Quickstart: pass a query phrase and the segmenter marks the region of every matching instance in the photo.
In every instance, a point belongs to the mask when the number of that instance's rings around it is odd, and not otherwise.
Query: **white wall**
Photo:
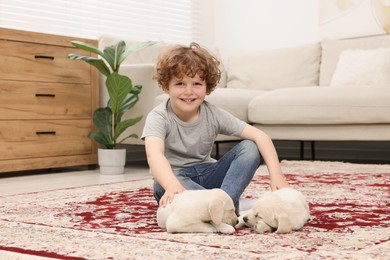
[[[318,0],[214,0],[213,14],[214,21],[209,22],[215,25],[208,30],[213,30],[205,40],[207,44],[214,43],[220,50],[223,60],[234,50],[241,50],[248,51],[291,46],[318,41],[319,37],[319,25]],[[209,39],[210,34],[214,35],[214,40]],[[207,15],[206,19],[211,19]]]

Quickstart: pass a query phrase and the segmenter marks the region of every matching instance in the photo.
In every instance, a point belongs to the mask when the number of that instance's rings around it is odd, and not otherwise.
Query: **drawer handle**
[[[40,93],[36,93],[35,96],[38,97],[53,97],[54,99],[55,95],[56,94],[48,94]]]
[[[35,59],[47,59],[54,60],[54,57],[53,56],[39,55],[35,55]]]
[[[36,134],[39,135],[54,135],[57,133],[54,131],[37,131]]]

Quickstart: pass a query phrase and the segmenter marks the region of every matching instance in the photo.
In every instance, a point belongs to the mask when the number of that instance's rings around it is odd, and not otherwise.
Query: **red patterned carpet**
[[[155,218],[156,204],[151,194],[151,180],[127,182],[0,197],[0,259],[38,259],[42,257],[61,259],[300,259],[390,259],[390,165],[365,165],[334,162],[282,161],[282,168],[290,184],[304,193],[309,201],[312,217],[302,230],[287,234],[257,234],[248,229],[238,229],[234,235],[210,234],[169,234],[158,228]],[[256,198],[270,188],[266,170],[262,165],[244,195],[248,198]]]

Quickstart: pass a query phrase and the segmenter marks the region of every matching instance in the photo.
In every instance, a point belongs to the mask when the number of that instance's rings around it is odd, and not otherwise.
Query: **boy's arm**
[[[155,180],[164,188],[165,192],[161,198],[159,204],[160,206],[165,207],[167,203],[171,203],[175,195],[184,191],[184,188],[178,180],[174,174],[170,165],[164,154],[164,148],[165,150],[164,142],[161,138],[153,136],[149,136],[145,138],[145,146],[147,158],[148,163],[152,174]]]
[[[241,135],[241,138],[251,140],[255,142],[267,166],[269,172],[271,185],[271,189],[274,190],[289,186],[287,182],[286,182],[279,163],[279,159],[275,148],[272,141],[268,135],[262,131],[248,124],[247,124],[244,129]]]

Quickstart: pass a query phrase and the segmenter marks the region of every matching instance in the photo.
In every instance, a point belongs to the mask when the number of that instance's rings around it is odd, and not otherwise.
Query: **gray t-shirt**
[[[240,136],[246,124],[245,122],[235,117],[231,114],[205,101],[201,104],[199,117],[195,122],[187,123],[182,121],[173,113],[169,99],[156,107],[148,114],[142,135],[142,139],[148,136],[155,136],[164,140],[165,146],[165,155],[172,167],[177,168],[185,167],[201,163],[216,161],[210,157],[214,142],[218,134],[234,136]]]

